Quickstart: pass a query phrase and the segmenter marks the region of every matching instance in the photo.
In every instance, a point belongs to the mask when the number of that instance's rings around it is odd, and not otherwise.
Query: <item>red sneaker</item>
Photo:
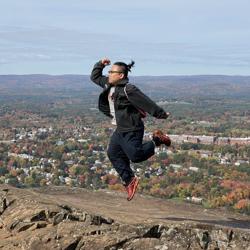
[[[137,177],[133,177],[131,181],[128,185],[128,186],[125,187],[128,194],[127,200],[129,201],[133,199],[135,193],[139,182],[139,179]]]
[[[167,146],[170,146],[171,144],[171,139],[160,130],[155,130],[153,133],[153,141],[154,141],[156,146],[161,146],[159,145],[163,144]]]

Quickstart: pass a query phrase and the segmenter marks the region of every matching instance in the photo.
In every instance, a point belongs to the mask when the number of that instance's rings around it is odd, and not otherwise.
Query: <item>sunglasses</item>
[[[120,71],[113,71],[111,70],[107,72],[110,74],[117,73],[124,73]]]

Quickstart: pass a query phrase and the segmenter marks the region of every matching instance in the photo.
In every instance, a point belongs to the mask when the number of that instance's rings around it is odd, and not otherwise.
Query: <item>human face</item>
[[[112,65],[111,69],[109,70],[108,79],[110,84],[115,85],[121,80],[124,78],[124,73],[122,73],[122,68],[120,66],[116,65]]]

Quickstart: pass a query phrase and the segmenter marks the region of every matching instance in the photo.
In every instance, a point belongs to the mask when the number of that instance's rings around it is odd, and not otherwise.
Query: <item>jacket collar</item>
[[[116,85],[110,85],[112,84],[108,83],[107,87],[105,87],[104,91],[108,90],[108,92],[110,88],[114,86],[124,86],[129,82],[129,78],[125,78],[127,79],[123,79],[119,81]]]
[[[128,80],[130,79],[126,78],[121,80],[114,86],[120,86],[125,85],[130,81]]]

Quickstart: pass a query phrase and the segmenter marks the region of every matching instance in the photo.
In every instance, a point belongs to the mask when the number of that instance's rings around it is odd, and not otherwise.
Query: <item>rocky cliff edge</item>
[[[19,189],[4,185],[0,185],[0,249],[41,249],[45,250],[56,249],[72,250],[119,249],[160,249],[164,250],[169,249],[207,249],[212,250],[233,249],[246,250],[250,249],[250,219],[246,216],[228,214],[224,211],[208,211],[196,206],[188,204],[177,204],[173,202],[139,195],[131,202],[127,202],[124,194],[117,192],[100,191],[96,192],[82,189],[59,188],[29,189]]]

